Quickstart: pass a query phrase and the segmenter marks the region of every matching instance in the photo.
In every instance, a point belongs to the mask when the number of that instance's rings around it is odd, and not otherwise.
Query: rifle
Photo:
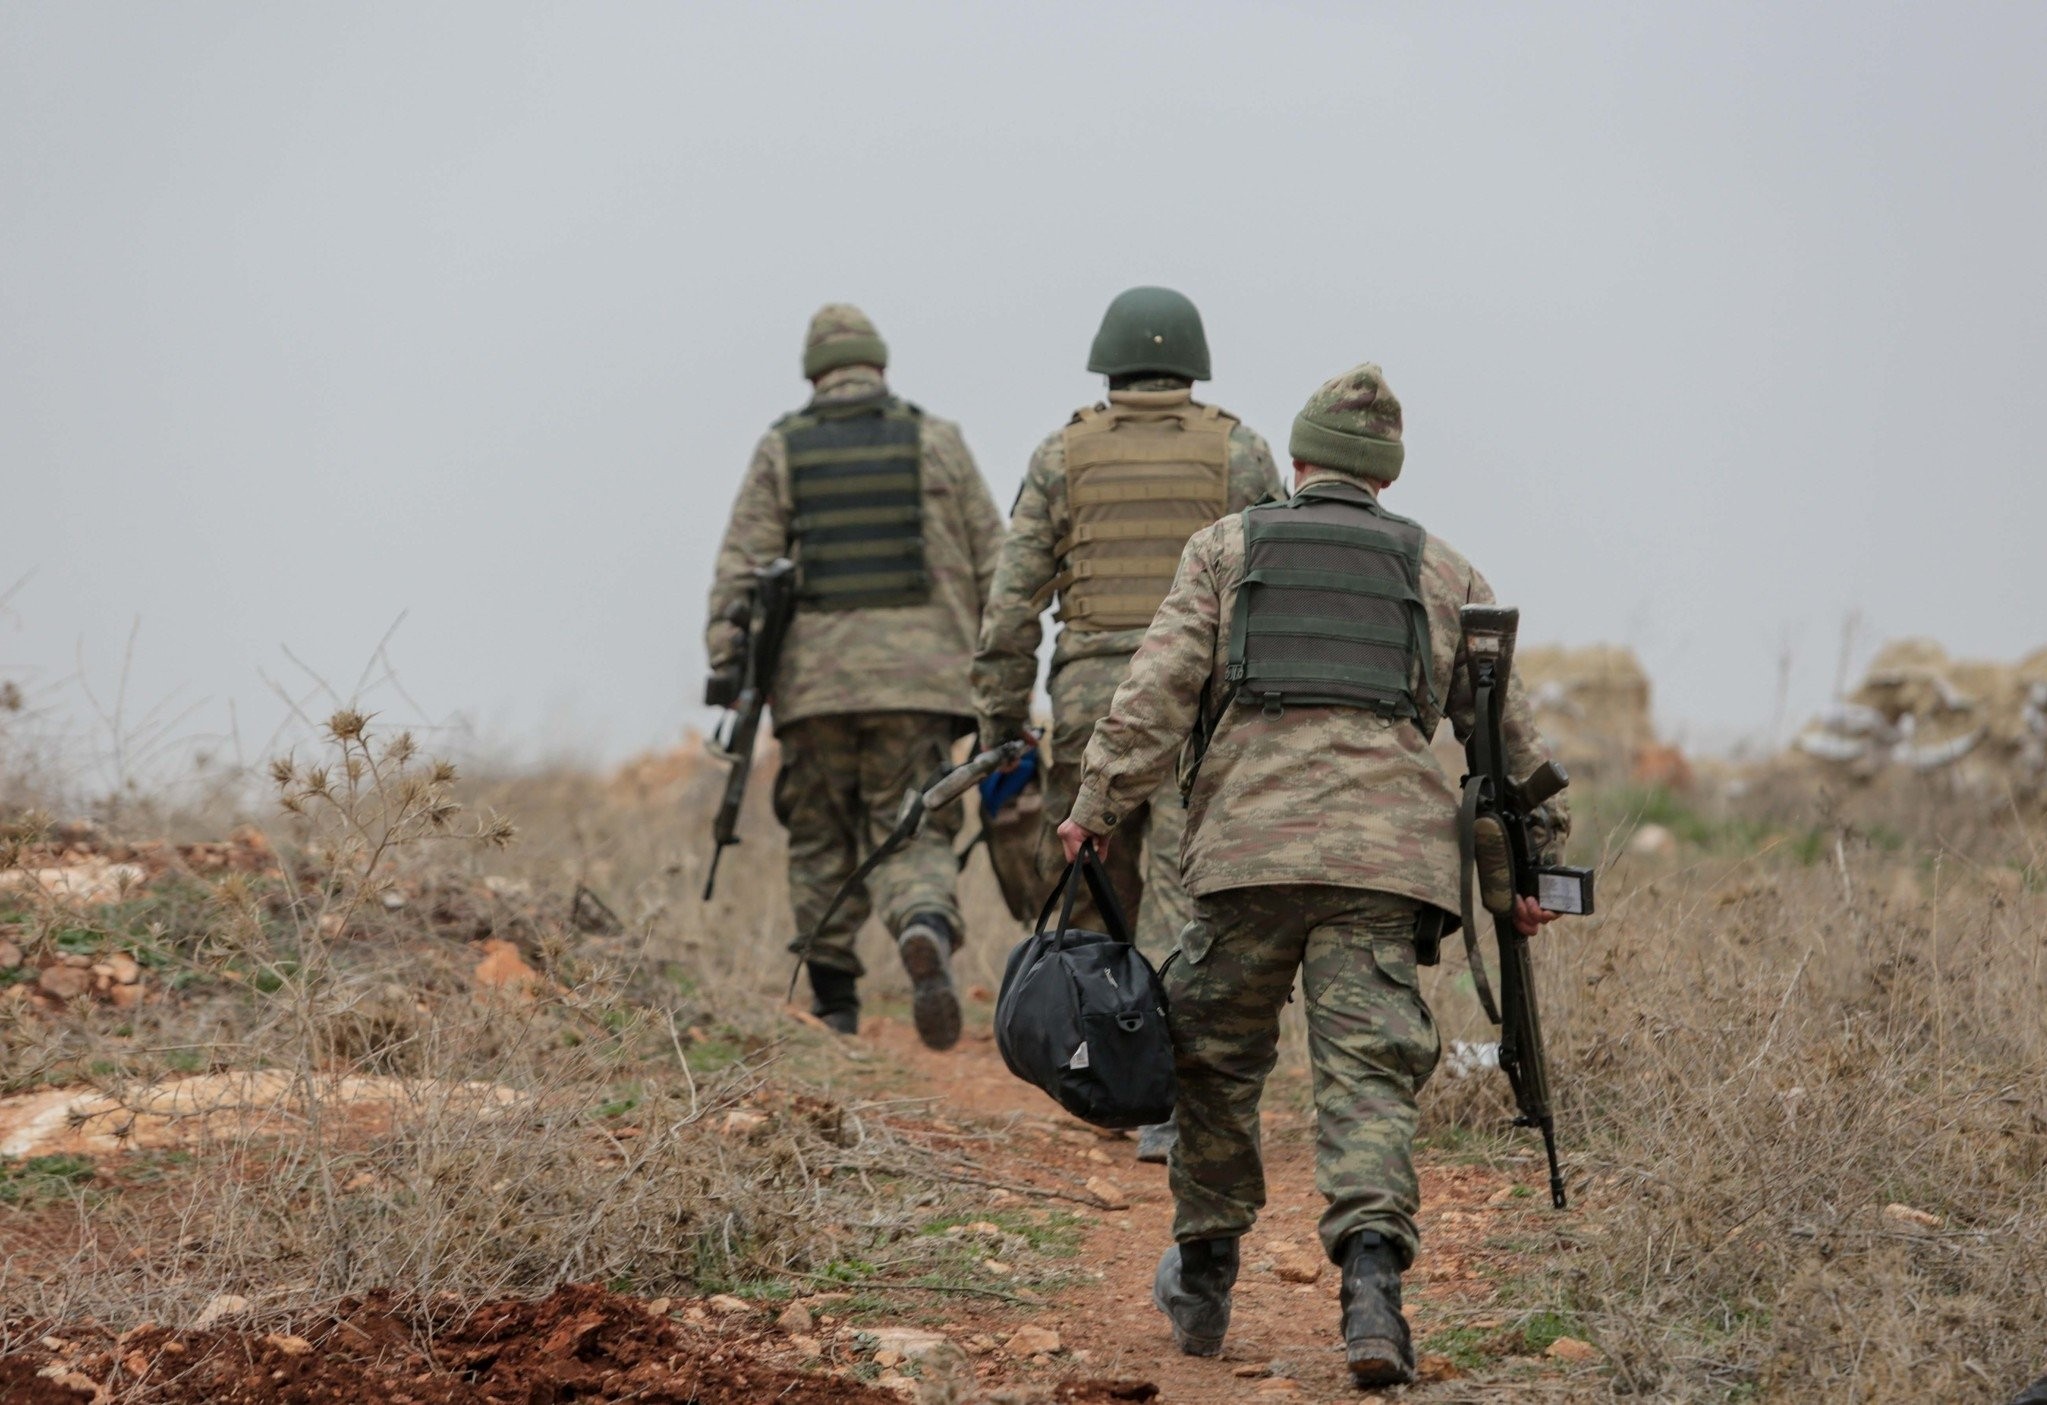
[[[787,558],[779,558],[755,570],[747,598],[733,610],[733,620],[742,630],[740,668],[736,680],[725,674],[713,674],[706,690],[706,703],[729,708],[722,732],[715,732],[707,744],[708,753],[729,767],[721,802],[713,823],[714,849],[703,894],[705,902],[713,896],[719,863],[725,848],[738,842],[737,825],[750,774],[757,737],[795,605],[796,566]]]
[[[1026,735],[977,754],[961,765],[949,770],[923,790],[909,789],[902,799],[895,828],[842,882],[817,920],[802,939],[797,964],[790,978],[789,995],[793,998],[798,976],[814,944],[843,902],[881,862],[918,833],[928,812],[955,802],[990,775],[1007,766],[1019,763],[1035,751],[1035,740]]]
[[[1539,1130],[1547,1155],[1553,1206],[1566,1209],[1566,1191],[1559,1164],[1547,1066],[1528,940],[1514,924],[1516,897],[1535,897],[1546,910],[1589,915],[1593,905],[1592,871],[1539,863],[1542,842],[1535,831],[1548,823],[1539,807],[1570,784],[1567,772],[1549,760],[1518,781],[1508,775],[1503,725],[1518,622],[1518,608],[1468,605],[1461,609],[1462,629],[1471,664],[1476,723],[1466,743],[1467,767],[1459,816],[1461,916],[1474,988],[1490,1021],[1500,1028],[1499,1065],[1507,1075],[1520,1115],[1513,1124]],[[1499,960],[1500,998],[1496,1004],[1478,944],[1472,899],[1473,868],[1477,869],[1482,906],[1491,914]]]

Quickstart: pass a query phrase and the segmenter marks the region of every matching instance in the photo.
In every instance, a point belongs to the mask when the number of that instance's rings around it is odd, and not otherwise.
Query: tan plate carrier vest
[[[1236,420],[1214,407],[1191,402],[1183,392],[1120,392],[1114,402],[1079,410],[1063,433],[1070,532],[1054,546],[1065,567],[1034,599],[1040,607],[1057,591],[1060,621],[1071,631],[1106,631],[1147,627],[1170,588],[1188,537],[1222,517],[1228,508],[1229,437]]]

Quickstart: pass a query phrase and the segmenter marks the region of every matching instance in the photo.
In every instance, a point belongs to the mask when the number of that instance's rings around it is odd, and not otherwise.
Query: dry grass
[[[1903,811],[1852,822],[1817,795],[1790,825],[1679,812],[1695,840],[1664,861],[1624,860],[1608,875],[1602,915],[1545,938],[1541,974],[1577,1211],[1558,1220],[1553,1283],[1527,1285],[1527,1307],[1568,1314],[1610,1354],[1613,1392],[1676,1400],[2002,1401],[2040,1369],[2047,1211],[2047,902],[2023,825],[1987,825],[1981,813],[1921,803],[1914,817],[1922,842],[1901,839]],[[1496,1080],[1437,1085],[1434,1124],[1480,1125],[1506,1108]],[[1938,844],[1942,831],[1976,836],[1973,860]],[[1470,1002],[1439,988],[1438,1005],[1454,1018]],[[1642,797],[1608,797],[1613,816]]]
[[[714,905],[697,901],[715,772],[682,773],[643,793],[566,772],[469,785],[368,742],[331,735],[319,784],[302,763],[279,777],[304,817],[280,829],[297,864],[283,884],[171,885],[86,925],[52,910],[18,914],[29,946],[97,939],[145,954],[152,981],[178,994],[124,1018],[96,1008],[55,1019],[0,1013],[8,1082],[88,1079],[118,1089],[207,1066],[284,1068],[307,1088],[306,1116],[290,1137],[222,1139],[155,1191],[73,1192],[85,1247],[69,1262],[17,1260],[0,1289],[0,1310],[179,1321],[217,1291],[246,1294],[290,1310],[377,1284],[423,1296],[538,1291],[565,1279],[616,1281],[653,1295],[708,1284],[915,1271],[906,1235],[948,1206],[946,1169],[906,1137],[831,1041],[778,1015],[790,934],[778,839],[759,796]],[[1544,1239],[1499,1246],[1526,1267],[1507,1292],[1524,1315],[1597,1341],[1612,1367],[1585,1390],[1663,1400],[1999,1400],[2039,1369],[2047,1223],[2047,914],[2036,829],[2011,810],[1920,794],[1846,802],[1780,782],[1731,805],[1685,806],[1660,795],[1581,796],[1581,849],[1610,859],[1645,814],[1679,833],[1675,856],[1610,862],[1599,917],[1546,936],[1540,966],[1575,1207]],[[1432,1084],[1425,1128],[1436,1155],[1526,1157],[1497,1075]],[[427,1080],[389,1129],[321,1120],[321,1078],[345,1070]],[[981,864],[969,869],[963,980],[993,984],[1013,929]],[[475,996],[471,938],[512,939],[546,982],[529,995]],[[1446,1037],[1483,1037],[1455,955],[1430,978]],[[602,895],[623,928],[589,932],[569,922],[569,896],[583,884]],[[903,978],[870,932],[871,1003],[902,998]],[[518,840],[495,849],[474,821],[454,800],[514,817]],[[503,1086],[518,1100],[490,1116],[448,1089],[468,1081]],[[743,1103],[767,1120],[735,1135],[724,1114]]]
[[[171,882],[91,916],[17,899],[8,930],[35,966],[47,953],[131,951],[160,998],[128,1012],[81,1000],[59,1015],[32,1008],[24,987],[0,1005],[0,1092],[88,1083],[139,1105],[164,1080],[208,1069],[282,1070],[294,1087],[287,1105],[248,1118],[213,1118],[177,1151],[140,1153],[116,1178],[54,1183],[63,1252],[9,1253],[0,1267],[0,1318],[189,1321],[218,1293],[286,1314],[381,1286],[418,1299],[543,1292],[562,1281],[599,1281],[654,1295],[735,1284],[867,1279],[889,1246],[964,1196],[960,1168],[896,1131],[897,1110],[827,1037],[777,1014],[779,962],[766,950],[770,908],[758,863],[731,889],[760,926],[729,947],[705,942],[696,905],[669,907],[676,870],[662,846],[687,842],[677,816],[628,805],[591,806],[579,785],[561,780],[510,785],[542,821],[522,844],[486,805],[479,822],[458,801],[454,770],[344,712],[311,757],[275,766],[283,877]],[[536,979],[494,991],[476,988],[474,938],[514,946]],[[339,1099],[339,1078],[357,1073],[404,1077],[411,1095],[366,1112]],[[618,928],[588,910],[579,930],[567,900],[578,882],[604,882],[634,918]],[[917,1253],[893,1254],[889,1272],[916,1274]]]

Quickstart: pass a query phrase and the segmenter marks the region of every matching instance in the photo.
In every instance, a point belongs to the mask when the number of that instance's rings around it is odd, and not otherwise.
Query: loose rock
[[[779,1329],[792,1335],[808,1335],[814,1330],[815,1325],[811,1312],[800,1303],[792,1303],[777,1317],[776,1324]]]
[[[1091,1177],[1085,1184],[1085,1188],[1101,1202],[1103,1208],[1110,1210],[1120,1210],[1129,1208],[1130,1202],[1126,1192],[1119,1186],[1103,1177]]]
[[[1575,1364],[1587,1363],[1598,1360],[1600,1356],[1598,1349],[1589,1343],[1582,1340],[1566,1336],[1557,1338],[1546,1350],[1545,1355],[1549,1358]]]
[[[1020,1358],[1043,1354],[1048,1355],[1058,1352],[1061,1346],[1061,1338],[1055,1330],[1037,1326],[1028,1326],[1017,1329],[1005,1342],[1005,1349],[1012,1355]]]
[[[63,965],[46,968],[38,978],[38,987],[43,993],[60,1000],[70,1000],[84,995],[90,988],[92,980],[90,971]]]
[[[1884,1216],[1895,1223],[1923,1229],[1939,1228],[1944,1222],[1942,1218],[1927,1211],[1899,1203],[1892,1203],[1885,1206],[1883,1212]]]
[[[250,1307],[250,1299],[236,1294],[223,1293],[214,1296],[203,1308],[193,1324],[195,1329],[205,1329],[230,1318],[246,1313]]]
[[[706,1300],[708,1307],[715,1312],[726,1315],[746,1314],[754,1311],[753,1306],[744,1300],[732,1295],[724,1294],[716,1294]]]

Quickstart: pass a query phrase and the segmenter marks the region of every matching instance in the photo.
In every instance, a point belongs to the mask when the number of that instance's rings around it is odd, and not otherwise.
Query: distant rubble
[[[1967,790],[2003,791],[2011,783],[2032,791],[2047,781],[2047,647],[2014,664],[1950,658],[1939,644],[1921,637],[1889,642],[1876,656],[1858,687],[1820,713],[1794,741],[1794,749],[1829,772],[1855,781],[1868,782],[1888,773],[1946,774]]]
[[[1634,652],[1626,646],[1602,644],[1576,646],[1552,645],[1522,646],[1514,660],[1540,728],[1557,757],[1575,777],[1602,782],[1631,781],[1682,791],[1691,785],[1693,771],[1681,750],[1658,739],[1653,722],[1651,681]]]

